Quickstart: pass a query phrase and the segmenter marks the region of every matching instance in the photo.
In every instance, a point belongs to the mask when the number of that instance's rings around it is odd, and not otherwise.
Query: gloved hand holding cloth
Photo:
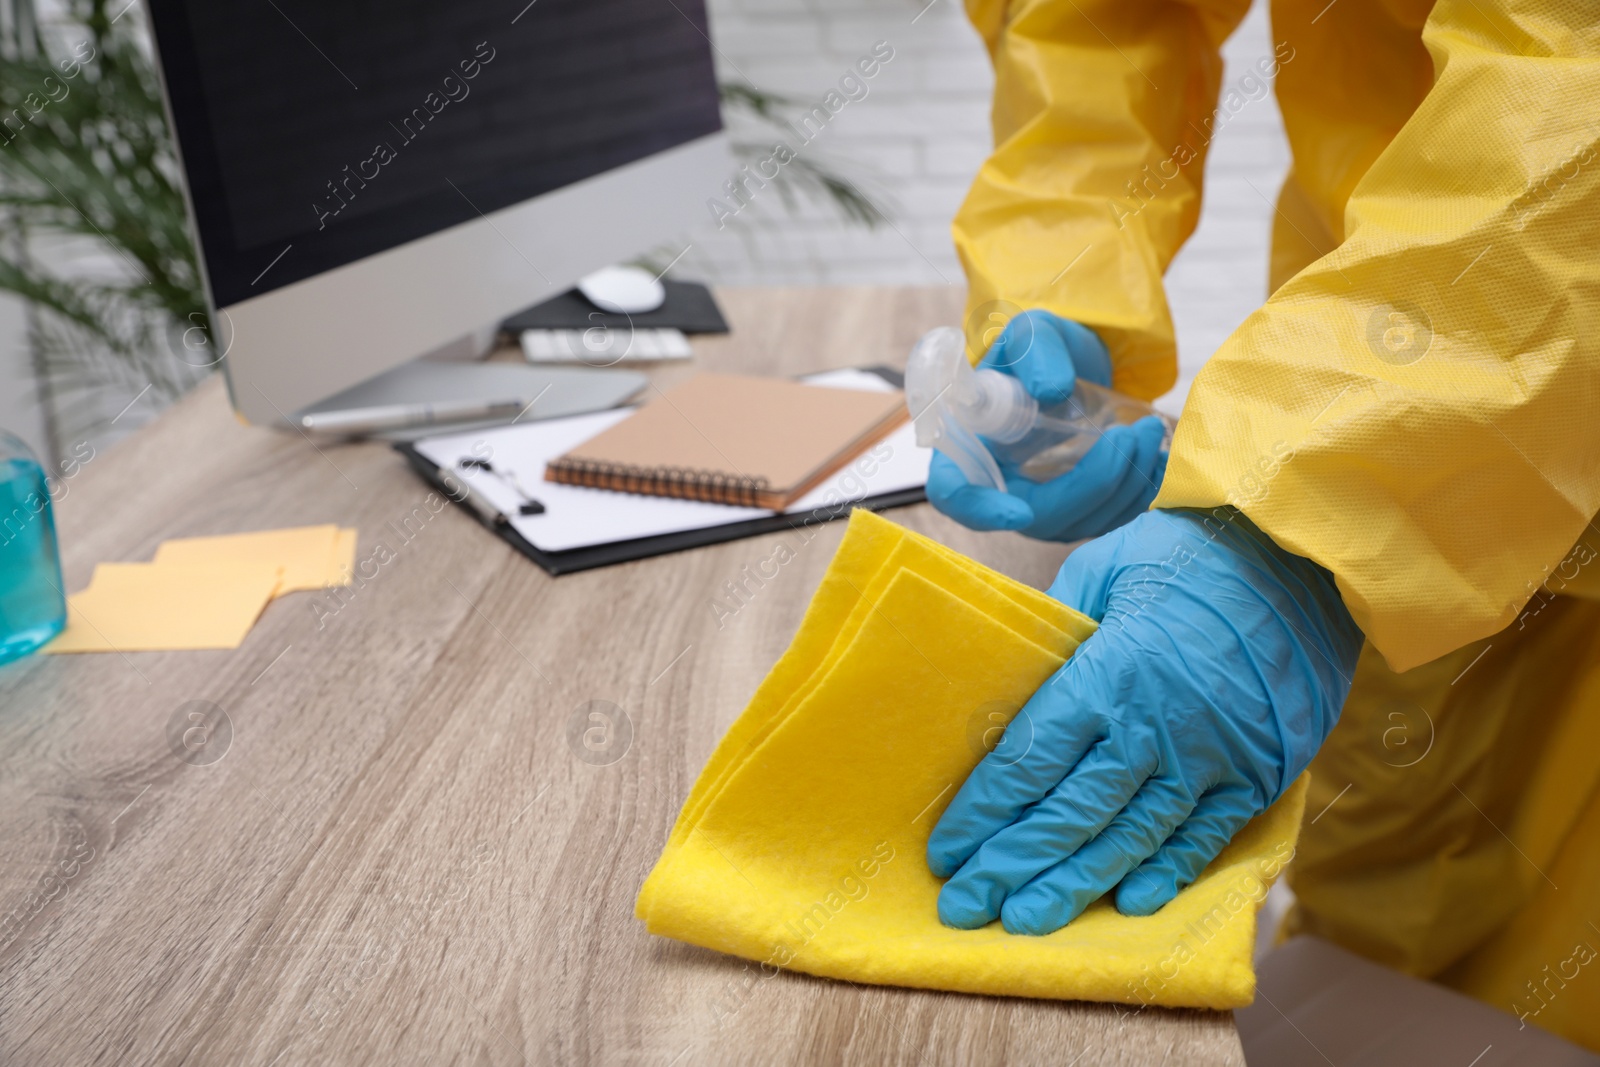
[[[939,922],[940,881],[922,860],[932,828],[1003,725],[1075,654],[1101,641],[1091,620],[1068,605],[867,512],[857,510],[795,637],[700,773],[636,907],[652,932],[756,960],[763,980],[787,968],[852,981],[1006,995],[1227,1009],[1251,1001],[1256,908],[1292,854],[1304,807],[1305,778],[1237,834],[1187,891],[1152,916],[1130,919],[1102,900],[1075,921],[1043,938],[1017,936],[995,922],[972,931]]]
[[[1281,549],[1237,511],[1153,511],[1078,550],[1067,559],[1049,593],[1099,622],[1101,627],[1019,712],[999,745],[978,765],[944,813],[927,844],[928,863],[935,875],[949,878],[939,896],[939,918],[949,925],[970,930],[999,919],[1011,933],[1046,934],[1068,923],[1109,890],[1124,915],[1150,915],[1188,886],[1246,822],[1272,804],[1303,771],[1337,720],[1363,639],[1326,570]]]

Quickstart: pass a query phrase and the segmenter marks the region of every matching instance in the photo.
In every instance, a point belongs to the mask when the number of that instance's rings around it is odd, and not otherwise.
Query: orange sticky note
[[[231,649],[239,646],[279,586],[282,570],[278,565],[261,563],[196,564],[164,563],[100,563],[88,588],[68,598],[68,627],[42,650],[49,653],[199,649]]]
[[[344,557],[354,557],[354,531],[348,531],[348,549],[344,544],[347,532],[335,525],[321,525],[169,540],[158,546],[154,560],[155,564],[222,565],[270,565],[283,568],[284,574],[277,595],[295,591],[320,589],[332,584],[346,584],[340,574]]]
[[[355,528],[340,528],[334,541],[330,565],[325,578],[324,587],[346,586],[352,583],[358,532]]]

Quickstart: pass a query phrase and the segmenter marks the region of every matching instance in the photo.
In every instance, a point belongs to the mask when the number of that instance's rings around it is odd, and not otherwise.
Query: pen
[[[469,400],[386,405],[304,414],[296,420],[300,428],[309,432],[355,436],[390,430],[448,422],[498,418],[518,414],[527,403],[523,399],[510,399],[495,401]]]

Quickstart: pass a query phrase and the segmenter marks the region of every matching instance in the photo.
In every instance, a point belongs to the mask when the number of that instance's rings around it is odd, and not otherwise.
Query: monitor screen
[[[450,0],[342,0],[337,4],[302,0],[152,0],[151,15],[215,303],[230,305],[699,138],[722,128],[703,3],[698,0]]]

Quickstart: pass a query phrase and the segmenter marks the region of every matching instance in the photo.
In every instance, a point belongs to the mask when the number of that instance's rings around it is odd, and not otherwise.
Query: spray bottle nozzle
[[[1003,474],[979,434],[1004,443],[1021,439],[1034,426],[1039,406],[1016,379],[992,370],[975,370],[967,359],[965,339],[960,331],[951,327],[939,327],[925,334],[915,346],[907,363],[906,394],[919,445],[936,448],[956,463],[971,484],[989,484],[1003,493],[1007,488]]]

